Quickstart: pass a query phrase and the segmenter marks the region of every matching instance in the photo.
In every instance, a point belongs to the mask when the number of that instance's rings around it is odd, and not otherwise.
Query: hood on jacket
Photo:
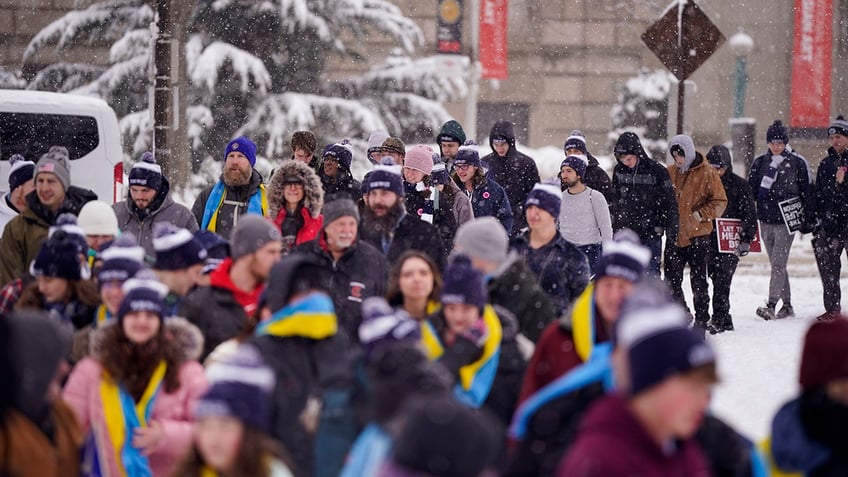
[[[651,160],[650,158],[644,149],[638,137],[634,132],[623,132],[616,142],[614,149],[614,154],[618,162],[620,163],[619,156],[632,154],[638,157],[639,161],[647,160]]]
[[[706,158],[711,165],[716,166],[720,169],[724,169],[730,173],[732,170],[732,157],[728,148],[723,145],[714,145],[709,151],[706,156]]]
[[[44,418],[42,414],[46,406],[48,389],[55,376],[61,362],[65,359],[71,348],[72,336],[70,329],[49,318],[45,312],[30,310],[16,312],[4,320],[7,347],[3,352],[8,355],[8,365],[14,377],[14,383],[12,401],[13,405],[34,422]]]
[[[489,145],[494,150],[492,140],[497,137],[506,138],[510,146],[510,153],[515,147],[515,138],[514,127],[511,122],[504,120],[498,120],[493,126],[489,135]]]
[[[311,216],[316,218],[320,215],[324,202],[324,191],[319,177],[312,168],[302,162],[294,160],[285,160],[275,172],[268,185],[268,204],[269,210],[268,215],[273,219],[285,205],[284,190],[284,181],[286,177],[293,176],[297,177],[304,183],[304,191],[303,206],[307,209]]]
[[[177,351],[177,356],[180,361],[196,360],[202,355],[204,339],[202,333],[195,325],[180,317],[169,317],[164,320],[165,332],[167,337],[166,342]],[[114,326],[118,326],[117,321],[111,321],[99,326],[93,331],[90,343],[90,354],[96,359],[101,359],[104,355],[106,347],[115,345],[112,337],[116,335],[112,330]]]
[[[678,168],[682,173],[686,173],[689,170],[696,158],[696,153],[694,144],[690,136],[682,134],[673,137],[669,140],[667,152],[668,157]],[[680,147],[683,149],[685,158],[683,166],[678,166],[671,154],[671,150],[675,145]]]

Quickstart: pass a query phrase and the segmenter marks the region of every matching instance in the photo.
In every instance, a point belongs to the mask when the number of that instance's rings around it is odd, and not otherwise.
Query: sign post
[[[685,88],[684,87],[685,80],[705,62],[725,40],[722,34],[693,0],[676,0],[666,10],[660,18],[644,32],[641,38],[646,45],[674,75],[679,80],[678,91],[677,134],[683,134]]]

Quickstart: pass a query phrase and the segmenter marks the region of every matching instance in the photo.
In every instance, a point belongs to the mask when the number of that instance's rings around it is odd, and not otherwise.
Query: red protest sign
[[[718,243],[718,251],[721,253],[735,253],[740,240],[740,235],[742,228],[741,220],[729,218],[717,218],[715,227]],[[761,253],[762,249],[760,239],[759,227],[757,230],[754,239],[751,243],[750,253]]]

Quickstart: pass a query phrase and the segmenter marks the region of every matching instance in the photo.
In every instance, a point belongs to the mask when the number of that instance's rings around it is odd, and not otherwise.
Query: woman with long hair
[[[421,321],[439,308],[439,296],[442,285],[442,278],[437,265],[427,254],[416,250],[408,250],[399,256],[390,270],[386,299],[392,307],[404,309],[414,320]]]
[[[142,271],[124,284],[125,295],[118,312],[116,321],[101,327],[94,333],[91,356],[82,360],[72,372],[63,393],[63,399],[71,406],[84,430],[90,432],[84,454],[84,464],[91,475],[165,476],[170,473],[178,460],[189,448],[193,429],[190,414],[195,402],[207,389],[207,381],[202,366],[195,361],[202,347],[202,337],[197,328],[182,319],[172,318],[164,322],[166,286],[156,280],[152,272]]]
[[[268,216],[275,224],[281,232],[283,239],[283,255],[289,253],[293,247],[317,238],[323,224],[321,212],[324,202],[324,190],[319,177],[308,165],[297,160],[286,160],[275,172],[268,186],[268,199],[269,207]]]

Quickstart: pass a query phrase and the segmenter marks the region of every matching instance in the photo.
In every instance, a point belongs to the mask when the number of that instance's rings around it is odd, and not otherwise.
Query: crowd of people
[[[848,409],[848,323],[841,314],[839,278],[842,251],[848,247],[848,121],[839,116],[828,129],[831,145],[814,181],[809,163],[789,146],[786,128],[778,120],[767,129],[768,152],[754,161],[747,179],[734,174],[729,150],[718,144],[702,155],[687,134],[669,138],[666,161],[650,158],[634,132],[619,136],[611,178],[598,164],[579,129],[566,138],[558,177],[543,181],[533,159],[517,150],[513,124],[499,120],[488,135],[492,153],[482,157],[458,121],[447,121],[436,136],[437,147],[411,146],[381,130],[370,134],[367,158],[371,168],[360,182],[350,173],[355,151],[346,140],[319,149],[314,133],[299,130],[290,137],[292,156],[279,162],[268,181],[255,169],[257,145],[242,135],[225,145],[221,177],[198,195],[191,209],[172,200],[169,181],[150,152],[129,168],[127,198],[111,206],[72,184],[69,152],[59,144],[34,161],[12,156],[8,192],[0,201],[0,382],[0,474],[14,476],[481,476],[761,476],[771,468],[818,477],[848,473],[843,431]],[[814,251],[822,278],[825,311],[807,333],[800,373],[801,394],[776,414],[772,439],[758,447],[709,412],[711,390],[721,377],[717,357],[704,335],[733,331],[729,295],[735,268],[757,238],[764,244],[771,266],[770,288],[756,314],[766,320],[794,317],[786,262],[795,233],[814,233]],[[737,221],[729,247],[715,234],[718,217]],[[681,284],[689,266],[693,308],[687,306]]]

